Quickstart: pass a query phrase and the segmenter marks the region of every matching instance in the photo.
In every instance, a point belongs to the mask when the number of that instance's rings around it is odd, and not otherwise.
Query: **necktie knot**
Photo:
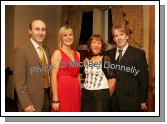
[[[37,48],[41,51],[44,49],[42,48],[44,47],[40,46]]]
[[[122,54],[122,51],[124,50],[120,49],[119,52],[119,54]]]

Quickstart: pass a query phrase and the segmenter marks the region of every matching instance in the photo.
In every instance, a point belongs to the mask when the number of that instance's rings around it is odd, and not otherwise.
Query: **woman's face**
[[[73,38],[74,40],[73,36],[73,33],[71,31],[67,30],[66,30],[63,35],[62,38],[62,45],[71,46],[73,43]]]
[[[94,38],[93,39],[91,42],[91,49],[94,55],[98,55],[101,51],[102,47],[102,41],[98,39]]]

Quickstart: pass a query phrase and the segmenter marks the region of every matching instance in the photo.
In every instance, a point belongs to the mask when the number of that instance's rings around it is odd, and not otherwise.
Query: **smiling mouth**
[[[118,43],[122,43],[122,41],[118,41]]]
[[[43,36],[37,36],[37,38],[43,38]]]
[[[67,40],[66,42],[73,42],[71,40]]]
[[[98,49],[94,49],[92,50],[99,51],[99,49]]]

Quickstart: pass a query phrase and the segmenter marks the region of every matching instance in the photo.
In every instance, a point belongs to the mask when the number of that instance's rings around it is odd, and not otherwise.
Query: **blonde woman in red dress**
[[[52,96],[53,94],[52,101],[52,107],[51,111],[54,112],[54,111],[65,112],[80,112],[81,103],[80,88],[80,80],[79,76],[80,68],[79,66],[80,58],[79,52],[78,52],[72,48],[74,40],[74,35],[72,29],[68,26],[65,26],[61,27],[58,33],[58,39],[59,47],[54,53],[52,57],[51,62],[54,68],[51,72],[51,76]]]

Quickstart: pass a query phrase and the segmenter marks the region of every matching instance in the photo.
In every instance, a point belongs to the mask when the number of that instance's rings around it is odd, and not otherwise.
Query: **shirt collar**
[[[35,42],[32,38],[30,40],[35,48],[35,49],[39,49],[37,48],[42,47],[42,45],[40,46],[37,42],[36,44],[36,40]]]
[[[129,43],[128,43],[121,49],[117,47],[117,51],[121,50],[126,51],[127,47],[128,49]]]

